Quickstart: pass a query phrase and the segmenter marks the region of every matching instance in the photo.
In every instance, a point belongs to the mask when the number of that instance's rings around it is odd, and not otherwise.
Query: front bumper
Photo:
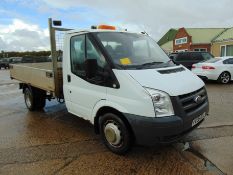
[[[209,104],[207,99],[205,103],[204,103],[195,110],[188,114],[183,115],[181,111],[179,116],[176,112],[176,115],[172,116],[157,118],[159,117],[146,117],[129,114],[124,114],[130,125],[134,134],[136,141],[137,145],[151,146],[155,145],[159,143],[171,143],[175,142],[180,139],[185,135],[190,132],[195,128],[202,123],[203,120],[198,123],[197,125],[193,126],[192,125],[192,121],[204,113],[208,114],[209,110]]]

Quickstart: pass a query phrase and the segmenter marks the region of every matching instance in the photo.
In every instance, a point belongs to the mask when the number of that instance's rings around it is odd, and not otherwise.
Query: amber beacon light
[[[116,30],[116,27],[115,26],[105,25],[99,25],[98,27],[97,25],[97,29],[101,29],[112,30]]]

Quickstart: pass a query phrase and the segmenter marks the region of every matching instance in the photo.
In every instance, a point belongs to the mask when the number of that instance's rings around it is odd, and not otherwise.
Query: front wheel
[[[99,121],[100,133],[104,143],[108,149],[109,149],[114,153],[122,155],[128,152],[132,146],[132,134],[131,134],[129,129],[126,125],[126,124],[120,117],[115,114],[111,113],[108,113],[100,117]]]
[[[219,83],[226,84],[230,82],[231,78],[231,76],[229,72],[225,72],[221,73],[218,79],[218,81]]]

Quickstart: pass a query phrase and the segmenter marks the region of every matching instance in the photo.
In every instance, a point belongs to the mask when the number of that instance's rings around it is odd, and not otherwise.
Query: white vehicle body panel
[[[223,61],[230,58],[233,58],[233,57],[221,57],[220,60],[214,63],[207,63],[205,62],[194,64],[195,68],[192,69],[192,72],[197,75],[200,76],[206,77],[210,80],[218,80],[219,77],[221,73],[225,72],[229,72],[231,75],[231,80],[233,80],[233,64],[224,64]],[[211,66],[215,68],[216,69],[205,70],[207,69],[202,69],[202,66]]]
[[[154,106],[151,97],[144,87],[147,87],[165,92],[171,96],[176,96],[186,94],[197,90],[203,87],[204,85],[203,81],[184,67],[184,71],[167,74],[161,74],[156,71],[159,70],[164,70],[178,68],[184,66],[178,66],[156,69],[132,70],[124,70],[112,69],[120,85],[120,88],[113,88],[95,85],[88,82],[77,76],[71,72],[70,59],[70,38],[73,36],[85,33],[86,32],[73,33],[69,33],[65,35],[63,67],[63,90],[67,108],[70,113],[88,120],[92,123],[94,123],[94,119],[99,109],[103,107],[111,107],[123,113],[135,114],[136,115],[148,117],[155,117]],[[70,75],[71,82],[67,82],[67,75]]]
[[[114,70],[115,75],[117,78],[120,84],[120,88],[118,89],[111,88],[107,88],[107,96],[106,103],[107,107],[109,105],[113,107],[118,107],[115,109],[121,109],[120,111],[124,113],[126,113],[144,116],[151,117],[155,117],[155,114],[153,105],[152,100],[150,96],[146,90],[136,81],[124,70]]]
[[[184,71],[168,74],[161,74],[156,70],[161,70],[174,69],[174,67],[170,67],[172,68],[149,69],[139,70],[126,70],[135,80],[139,82],[142,86],[151,88],[166,92],[167,93],[171,96],[176,96],[189,93],[197,90],[204,86],[204,84],[202,80],[201,80],[191,72],[188,69],[184,68],[186,70]],[[184,66],[180,66],[178,67],[182,67]]]
[[[64,86],[64,94],[66,101],[66,105],[69,112],[83,118],[92,122],[93,123],[94,121],[92,117],[92,111],[95,105],[99,102],[106,99],[106,92],[107,88],[103,86],[99,86],[94,84],[92,84],[84,80],[71,72],[70,55],[68,51],[70,50],[70,37],[77,35],[78,34],[73,34],[68,37],[65,41],[65,46],[67,47],[64,53],[65,58],[67,58],[63,61],[63,65],[65,69],[63,73],[64,83],[63,88]],[[67,83],[67,77],[69,74],[71,81]]]

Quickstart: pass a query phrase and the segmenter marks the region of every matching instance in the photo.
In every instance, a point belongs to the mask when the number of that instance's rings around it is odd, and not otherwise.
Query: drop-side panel
[[[52,69],[52,64],[49,62],[45,62],[47,63],[34,63],[16,64],[12,64],[10,67],[10,74],[11,78],[18,80],[25,83],[30,84],[35,87],[48,91],[52,91],[52,93],[55,89],[54,82],[54,77]],[[59,89],[62,88],[62,76],[57,77],[59,78],[61,83],[59,83]],[[59,71],[59,75],[62,75],[62,71],[61,66],[59,66],[58,71]]]

